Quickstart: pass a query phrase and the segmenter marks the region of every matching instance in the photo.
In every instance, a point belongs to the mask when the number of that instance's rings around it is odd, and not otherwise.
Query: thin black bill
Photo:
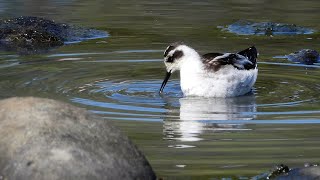
[[[159,92],[160,94],[164,91],[163,90],[167,83],[171,75],[171,71],[167,72],[162,84]]]

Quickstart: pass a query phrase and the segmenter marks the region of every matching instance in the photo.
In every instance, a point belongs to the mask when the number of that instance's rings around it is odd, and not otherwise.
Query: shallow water
[[[46,54],[22,56],[12,52],[0,52],[0,98],[15,96],[35,96],[52,98],[72,103],[100,115],[106,119],[111,120],[127,134],[145,154],[159,177],[167,179],[217,179],[224,178],[245,179],[269,170],[276,164],[283,163],[291,166],[302,166],[307,162],[319,162],[320,98],[320,65],[308,66],[296,64],[272,57],[285,55],[303,48],[320,49],[319,32],[309,35],[285,36],[239,36],[223,31],[216,26],[224,26],[232,23],[239,19],[247,19],[255,21],[269,21],[285,23],[293,23],[320,31],[318,20],[320,16],[318,0],[302,2],[298,1],[203,1],[199,2],[187,1],[149,1],[139,0],[134,3],[126,1],[41,1],[31,0],[26,3],[18,1],[4,1],[0,3],[0,12],[3,17],[23,15],[35,15],[70,23],[108,31],[110,38],[91,40],[54,49]],[[254,44],[259,51],[259,76],[252,93],[243,97],[222,99],[209,98],[183,97],[179,84],[179,78],[176,73],[168,83],[164,95],[160,96],[158,92],[165,72],[162,60],[162,54],[167,45],[175,41],[184,41],[202,53],[213,52],[238,51],[246,48]]]

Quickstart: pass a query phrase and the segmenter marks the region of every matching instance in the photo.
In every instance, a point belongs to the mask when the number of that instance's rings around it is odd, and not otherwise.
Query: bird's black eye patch
[[[175,51],[172,57],[175,59],[179,59],[180,58],[183,56],[183,52],[179,50],[178,50],[176,51]]]
[[[183,52],[178,50],[176,51],[175,51],[173,55],[168,57],[166,61],[166,62],[170,63],[174,62],[174,60],[181,58],[183,56]]]
[[[172,56],[169,56],[166,61],[166,62],[171,63],[174,61],[174,60]]]

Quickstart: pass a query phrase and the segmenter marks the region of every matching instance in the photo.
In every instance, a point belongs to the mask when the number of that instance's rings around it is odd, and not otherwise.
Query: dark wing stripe
[[[208,53],[203,55],[202,56],[202,60],[205,65],[206,69],[210,70],[217,71],[220,69],[221,65],[221,63],[217,61],[214,60],[216,57],[224,55],[221,53]]]
[[[217,71],[222,67],[225,65],[231,65],[240,70],[247,70],[254,69],[256,68],[256,64],[257,52],[256,48],[252,46],[252,47],[249,48],[239,52],[240,53],[224,53],[226,54],[218,53],[209,53],[202,56],[202,58],[203,62],[208,70],[212,70]]]
[[[220,57],[217,57],[215,60],[219,62],[220,62],[221,65],[232,65],[236,68],[240,70],[246,70],[253,69],[255,68],[255,64],[252,62],[246,57],[240,54],[230,53],[231,54],[226,54]]]
[[[224,55],[221,53],[208,53],[203,55],[202,54],[203,59],[212,60],[218,56]]]

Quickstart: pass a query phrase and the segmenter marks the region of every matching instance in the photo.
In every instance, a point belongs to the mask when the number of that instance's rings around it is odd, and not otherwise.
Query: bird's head
[[[164,52],[164,63],[166,67],[166,71],[167,71],[165,78],[162,84],[160,89],[160,93],[162,93],[163,90],[172,73],[177,70],[181,70],[180,69],[183,63],[187,61],[188,58],[192,58],[194,56],[198,56],[198,54],[195,50],[188,46],[182,43],[178,42],[177,42],[168,46]]]

